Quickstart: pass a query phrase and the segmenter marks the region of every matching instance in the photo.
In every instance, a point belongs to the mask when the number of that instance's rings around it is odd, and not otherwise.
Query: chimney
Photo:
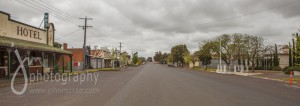
[[[67,43],[63,43],[63,50],[65,50],[69,47],[67,47]]]

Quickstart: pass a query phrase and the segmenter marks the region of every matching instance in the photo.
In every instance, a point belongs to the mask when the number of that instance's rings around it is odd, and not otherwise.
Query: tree
[[[184,45],[179,45],[172,47],[171,52],[170,56],[171,54],[173,58],[173,62],[176,62],[178,67],[179,63],[179,62],[183,64],[184,62],[184,58],[183,58],[185,54],[189,54],[189,52],[186,46],[187,45],[182,44]],[[183,65],[180,66],[183,67]]]
[[[211,47],[215,45],[211,43],[213,42],[206,42],[199,48],[200,50],[195,52],[195,53],[200,61],[201,61],[203,66],[205,66],[205,70],[207,69],[207,65],[211,64],[212,56],[211,51],[213,50],[210,48],[213,48]]]
[[[294,60],[296,60],[295,56],[296,58],[295,51],[295,42],[293,38],[292,41],[293,45],[292,48],[292,62],[293,62],[292,66],[294,66],[296,61]]]
[[[148,62],[147,61],[145,57],[138,57],[138,60],[141,60],[142,64],[144,62]]]
[[[277,67],[279,66],[279,61],[278,56],[277,45],[275,43],[275,47],[274,60],[274,66]]]
[[[234,56],[233,54],[234,59],[237,59],[238,61],[238,65],[241,65],[241,60],[244,56],[243,55],[243,51],[242,51],[245,46],[243,42],[243,38],[244,38],[242,34],[234,33],[236,34],[233,34],[233,46],[232,50],[233,48],[233,52]]]
[[[152,62],[153,58],[152,60],[152,57],[148,57],[147,60],[148,62]]]
[[[292,56],[291,45],[289,41],[289,66],[291,67],[293,62],[292,61]]]
[[[295,64],[294,62],[295,66],[300,66],[300,35],[299,37],[298,33],[295,34],[296,38],[296,44],[295,57]]]
[[[127,52],[124,52],[120,54],[120,60],[122,63],[122,65],[127,65],[128,61],[130,58],[130,57]]]
[[[212,48],[211,49],[213,53],[219,55],[221,54],[221,59],[228,65],[230,64],[232,56],[233,56],[233,53],[235,48],[232,44],[233,39],[231,38],[234,38],[230,35],[228,34],[224,34],[220,36],[215,39],[211,40],[213,41],[207,42],[205,42],[210,44]],[[221,49],[220,46],[220,42],[221,44]]]
[[[57,48],[61,48],[62,46],[63,45],[57,42],[54,42],[53,46]]]
[[[198,61],[197,53],[195,51],[193,55],[190,56],[192,56],[191,61],[193,65],[193,69],[195,66],[196,61]]]
[[[138,53],[137,52],[133,54],[132,62],[133,64],[137,64],[138,62]]]
[[[167,59],[169,54],[168,53],[164,53],[161,57],[160,63],[162,64],[166,64],[167,63]]]
[[[255,62],[255,58],[257,54],[258,53],[262,51],[263,47],[263,43],[264,39],[262,37],[258,36],[256,36],[246,35],[244,40],[245,40],[246,53],[247,59],[247,61],[248,59],[250,63],[251,61],[251,70],[254,71],[254,67],[256,66]]]
[[[162,56],[162,55],[161,51],[157,52],[156,52],[154,57],[153,57],[155,62],[161,62]]]
[[[184,62],[186,63],[187,67],[189,66],[189,62],[191,62],[193,58],[193,55],[187,54],[185,54],[183,58],[184,58]]]
[[[167,59],[167,63],[170,64],[170,63],[174,64],[173,57],[172,55],[168,55]]]

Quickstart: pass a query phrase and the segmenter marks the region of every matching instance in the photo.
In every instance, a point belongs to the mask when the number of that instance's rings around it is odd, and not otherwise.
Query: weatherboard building
[[[55,28],[53,23],[48,23],[48,15],[49,14],[45,13],[44,24],[44,29],[39,28],[20,22],[11,19],[10,14],[0,11],[0,78],[4,78],[6,77],[9,79],[17,70],[19,75],[23,75],[25,74],[21,71],[23,67],[19,67],[23,64],[26,71],[27,77],[31,73],[41,73],[58,72],[59,67],[57,66],[58,58],[61,56],[68,55],[72,62],[72,53],[53,46],[54,42],[55,32]],[[60,68],[64,71],[64,66]],[[72,67],[69,67],[70,71],[72,71]]]

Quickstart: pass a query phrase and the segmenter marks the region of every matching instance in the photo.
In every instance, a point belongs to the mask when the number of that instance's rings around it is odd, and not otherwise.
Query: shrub
[[[285,70],[284,71],[285,74],[290,74],[291,71],[300,71],[300,67],[289,67]],[[293,74],[294,74],[294,73],[293,72]]]
[[[290,67],[288,66],[287,66],[283,68],[282,71],[284,72]]]
[[[199,66],[194,66],[194,68],[202,68]]]
[[[273,69],[271,70],[276,71],[282,71],[282,68],[278,66],[275,66],[271,68]]]
[[[253,69],[255,70],[263,70],[265,69],[261,66],[258,66]]]

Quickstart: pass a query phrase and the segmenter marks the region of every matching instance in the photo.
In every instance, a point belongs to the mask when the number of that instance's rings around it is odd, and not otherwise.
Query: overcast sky
[[[118,42],[122,42],[124,47],[122,49],[130,53],[133,51],[138,51],[140,56],[153,56],[156,51],[169,52],[172,46],[179,44],[185,44],[192,52],[198,49],[199,42],[212,38],[224,33],[244,33],[262,36],[266,39],[266,44],[287,44],[292,39],[291,34],[297,32],[300,26],[300,0],[0,0],[0,10],[11,14],[12,18],[19,21],[35,26],[39,27],[42,21],[44,13],[47,12],[51,15],[49,21],[55,25],[56,31],[56,41],[63,43],[68,43],[70,47],[82,47],[83,43],[83,30],[77,26],[84,24],[84,20],[77,19],[86,16],[94,19],[88,21],[88,25],[94,26],[88,29],[87,36],[87,45],[102,47],[105,46],[109,48],[119,46]]]

